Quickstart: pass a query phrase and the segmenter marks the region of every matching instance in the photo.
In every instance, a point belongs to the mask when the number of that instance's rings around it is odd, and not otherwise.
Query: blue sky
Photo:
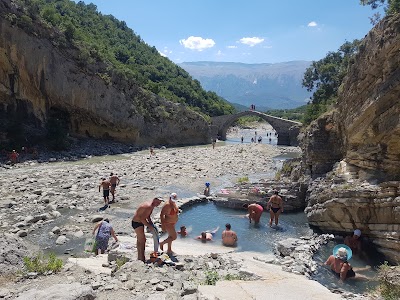
[[[87,0],[83,2],[95,4],[100,12],[107,15],[111,14],[124,21],[148,44],[157,48],[161,54],[166,56],[175,63],[195,61],[218,61],[252,63],[272,63],[299,60],[320,60],[330,51],[335,51],[346,41],[363,38],[372,27],[369,18],[375,12],[368,6],[361,6],[358,0],[240,0],[135,0]]]

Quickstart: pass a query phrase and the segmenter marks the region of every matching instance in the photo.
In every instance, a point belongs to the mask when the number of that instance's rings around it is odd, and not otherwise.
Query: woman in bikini
[[[270,218],[269,225],[272,226],[272,223],[274,219],[275,221],[275,225],[278,225],[279,220],[279,216],[283,211],[283,202],[282,198],[278,195],[278,191],[274,189],[273,194],[270,198],[267,204],[267,211],[269,208],[270,214]]]
[[[167,254],[172,254],[172,242],[177,238],[177,234],[175,229],[175,225],[178,220],[178,214],[179,210],[176,204],[177,197],[177,193],[172,193],[169,198],[169,202],[166,202],[161,211],[160,216],[161,226],[163,231],[168,233],[168,237],[159,244],[162,251],[165,244],[168,244]]]

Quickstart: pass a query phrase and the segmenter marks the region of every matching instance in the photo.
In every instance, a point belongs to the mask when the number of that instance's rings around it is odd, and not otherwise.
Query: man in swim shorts
[[[116,186],[119,185],[120,181],[119,177],[115,174],[115,176],[111,171],[109,180],[111,184],[111,189],[110,189],[112,196],[112,202],[116,201],[115,200],[115,194]]]
[[[109,190],[111,185],[110,181],[109,181],[105,179],[107,178],[103,177],[101,182],[99,186],[99,193],[101,190],[101,186],[103,189],[103,196],[105,204],[106,205],[110,204],[109,203]]]
[[[246,204],[242,206],[245,208],[247,208],[249,221],[251,223],[252,219],[256,225],[257,224],[261,221],[260,220],[263,210],[263,207],[260,205],[256,203],[252,203],[254,204]]]
[[[162,209],[160,214],[160,218],[162,230],[168,233],[168,237],[159,244],[162,251],[165,244],[168,244],[167,254],[172,254],[172,242],[177,238],[177,234],[175,228],[175,224],[177,223],[179,210],[176,204],[177,197],[177,193],[172,193],[169,198],[168,202],[165,203]]]
[[[137,240],[137,244],[138,260],[145,261],[145,247],[146,239],[144,230],[144,226],[148,227],[151,231],[155,231],[154,225],[151,219],[151,215],[154,208],[159,206],[164,200],[160,197],[155,197],[154,199],[141,204],[137,209],[132,219],[132,226],[136,234]]]
[[[283,202],[282,198],[278,195],[278,191],[274,190],[272,195],[269,200],[267,204],[267,208],[270,212],[270,218],[269,225],[272,226],[272,223],[274,219],[275,221],[275,225],[278,225],[279,220],[279,216],[283,211]]]

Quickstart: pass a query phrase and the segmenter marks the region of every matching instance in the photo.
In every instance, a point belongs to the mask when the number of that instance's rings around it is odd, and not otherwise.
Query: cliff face
[[[38,129],[43,129],[50,114],[55,113],[67,121],[70,133],[77,136],[81,135],[99,138],[111,138],[140,145],[159,144],[168,145],[191,144],[199,144],[209,142],[210,138],[208,124],[203,117],[181,105],[170,102],[142,89],[133,83],[116,85],[110,84],[94,73],[83,69],[69,56],[67,51],[61,51],[48,40],[34,35],[29,34],[16,26],[12,26],[8,20],[0,17],[0,114],[1,118],[18,117],[21,121],[36,125]]]
[[[305,133],[302,143],[303,153],[303,168],[314,178],[322,176],[311,183],[308,192],[306,213],[311,224],[317,226],[326,232],[349,233],[356,228],[361,228],[364,237],[368,237],[392,262],[400,262],[400,180],[400,147],[400,15],[383,20],[366,36],[354,63],[342,85],[336,110],[323,116],[311,125]]]
[[[376,174],[399,179],[400,171],[400,16],[398,16],[383,21],[376,26],[366,37],[358,55],[355,64],[344,81],[339,103],[341,126],[343,128],[346,153],[346,160],[351,164],[371,171]]]

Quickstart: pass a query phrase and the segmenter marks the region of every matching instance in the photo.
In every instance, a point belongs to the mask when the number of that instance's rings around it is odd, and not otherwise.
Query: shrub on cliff
[[[31,32],[30,23],[34,22],[36,29],[35,34],[50,39],[54,45],[60,48],[70,56],[74,57],[80,67],[85,68],[99,74],[103,74],[101,78],[113,79],[108,84],[123,86],[122,82],[128,82],[127,86],[137,84],[150,91],[173,102],[182,103],[196,111],[200,111],[210,116],[214,116],[232,113],[236,110],[225,100],[214,93],[203,90],[199,82],[195,80],[184,70],[160,54],[157,49],[146,44],[124,21],[120,21],[111,15],[103,15],[97,11],[96,5],[92,4],[85,5],[83,1],[76,2],[68,0],[13,0],[15,10],[0,12],[0,16],[7,16],[16,22],[18,26],[25,29],[29,26],[28,32]],[[48,37],[43,36],[47,32]],[[16,18],[11,17],[15,14]]]

